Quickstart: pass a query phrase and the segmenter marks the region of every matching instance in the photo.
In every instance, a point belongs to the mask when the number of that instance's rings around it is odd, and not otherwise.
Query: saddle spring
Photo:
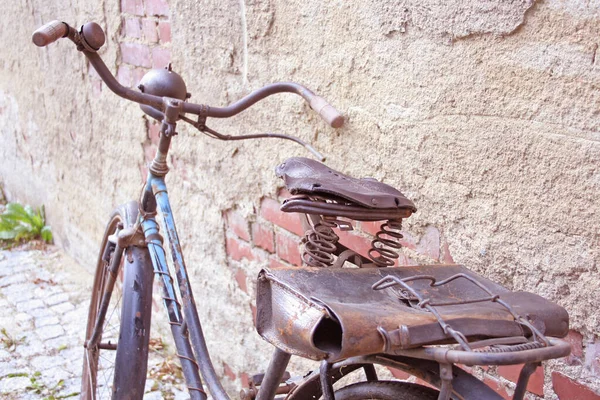
[[[337,226],[336,222],[321,217],[320,222],[313,226],[312,230],[307,231],[305,237],[305,244],[302,255],[303,261],[308,265],[314,267],[327,267],[332,265],[334,261],[334,257],[333,253],[336,249],[336,244],[339,238],[332,229]]]
[[[389,220],[380,226],[380,231],[377,232],[374,239],[371,244],[371,248],[368,252],[368,257],[379,267],[389,267],[394,265],[399,256],[399,251],[402,247],[400,240],[404,237],[400,232],[402,229],[402,219],[395,219],[393,220]]]

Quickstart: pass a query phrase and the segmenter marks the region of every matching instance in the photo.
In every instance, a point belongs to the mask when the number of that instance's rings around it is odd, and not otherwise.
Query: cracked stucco
[[[193,101],[217,105],[226,104],[269,82],[292,80],[306,84],[330,100],[347,116],[347,127],[333,132],[292,95],[273,98],[232,120],[210,122],[211,127],[230,134],[270,131],[294,134],[313,143],[327,155],[331,166],[356,176],[372,176],[399,187],[420,209],[405,225],[418,236],[431,224],[439,229],[455,260],[514,289],[534,291],[566,307],[572,316],[572,326],[592,342],[600,335],[598,284],[600,120],[600,68],[596,60],[600,23],[600,9],[580,1],[483,1],[479,2],[441,1],[205,1],[201,7],[187,0],[171,1],[173,66],[186,80]],[[3,19],[20,20],[13,29],[0,31],[3,48],[0,79],[1,177],[9,196],[45,205],[60,242],[81,261],[92,260],[96,241],[111,207],[135,197],[140,188],[139,165],[143,159],[139,144],[145,140],[144,120],[137,108],[104,90],[98,98],[93,98],[85,61],[67,42],[39,50],[28,42],[32,29],[56,16],[74,24],[89,20],[102,21],[108,33],[107,47],[101,52],[110,67],[117,63],[119,2],[96,3],[80,0],[67,9],[35,0],[26,3],[3,3]],[[222,322],[209,322],[204,331],[235,371],[257,372],[271,350],[254,335],[248,305],[251,297],[237,289],[225,259],[221,212],[235,205],[249,215],[262,196],[275,194],[279,183],[272,172],[276,164],[290,155],[307,155],[300,147],[266,140],[232,144],[212,141],[184,127],[172,146],[178,165],[167,179],[194,283],[207,299],[200,310],[204,319],[224,315]],[[593,376],[577,368],[577,379],[597,386]],[[253,277],[261,266],[251,263],[246,270]]]

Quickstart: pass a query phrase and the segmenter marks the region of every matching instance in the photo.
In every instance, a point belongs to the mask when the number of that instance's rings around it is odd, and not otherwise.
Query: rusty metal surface
[[[433,313],[414,308],[392,290],[378,291],[370,289],[372,284],[388,276],[404,278],[416,275],[430,275],[442,280],[460,273],[468,275],[485,285],[521,315],[528,315],[533,325],[545,335],[563,337],[568,331],[568,315],[564,309],[534,294],[522,292],[512,292],[457,265],[436,265],[395,268],[363,269],[284,268],[260,273],[257,291],[257,331],[268,341],[287,352],[314,359],[338,360],[346,357],[383,352],[387,349],[409,349],[429,344],[452,343],[451,336],[445,333]],[[470,340],[499,337],[529,335],[503,306],[494,302],[438,306],[438,311],[447,323]],[[481,297],[469,281],[455,280],[439,287],[430,287],[426,280],[410,281],[411,286],[427,297],[438,303],[475,300]],[[386,343],[378,328],[387,331],[392,343]]]
[[[415,213],[416,209],[413,203],[395,188],[371,178],[356,179],[332,169],[317,161],[301,157],[293,157],[280,164],[276,169],[277,176],[283,178],[288,189],[293,194],[303,194],[327,196],[332,196],[343,199],[356,205],[371,209],[386,210],[405,209]]]
[[[391,367],[404,371],[428,383],[437,388],[441,388],[441,381],[439,364],[433,361],[400,356],[376,355],[372,356],[355,357],[333,364],[330,375],[334,383],[353,372],[373,364]],[[502,400],[502,397],[484,383],[462,369],[454,366],[452,370],[453,395],[455,399],[471,399]],[[305,377],[295,389],[291,391],[285,399],[292,400],[319,399],[322,394],[319,369],[317,369]]]
[[[413,211],[407,208],[372,209],[358,205],[348,204],[346,200],[330,196],[322,201],[315,201],[313,196],[301,198],[297,197],[286,199],[281,206],[281,211],[288,212],[295,212],[316,215],[350,218],[359,221],[375,221],[406,218],[410,216]],[[342,203],[337,202],[342,200]]]

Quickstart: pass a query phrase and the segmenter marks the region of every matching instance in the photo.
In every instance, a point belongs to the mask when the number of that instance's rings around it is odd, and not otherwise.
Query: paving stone
[[[83,338],[81,339],[72,335],[62,335],[52,339],[47,340],[44,342],[49,351],[55,351],[65,358],[69,358],[64,356],[66,354],[70,354],[70,350],[74,349],[82,353],[83,349]]]
[[[41,328],[37,330],[37,332],[41,339],[45,341],[46,340],[55,338],[64,335],[65,331],[64,331],[63,327],[57,324],[58,325],[52,325]]]
[[[64,364],[64,360],[59,357],[57,357],[46,355],[43,355],[32,358],[31,363],[37,371],[45,371],[49,369],[56,369]]]
[[[57,293],[61,293],[62,292],[61,288],[55,287],[56,286],[42,285],[38,285],[34,291],[33,293],[34,297],[42,299],[45,299],[53,296]]]
[[[22,359],[26,359],[33,356],[37,355],[42,354],[46,351],[46,347],[42,341],[35,334],[31,334],[25,339],[25,343],[16,346],[14,353]]]
[[[43,316],[36,318],[35,319],[35,326],[36,328],[40,328],[45,326],[58,324],[61,322],[60,321],[56,315],[45,315],[47,316]]]
[[[52,294],[46,298],[45,297],[44,301],[48,306],[52,306],[60,304],[69,301],[69,295],[66,293],[62,292],[58,292]]]
[[[28,311],[28,314],[32,315],[35,318],[41,318],[56,315],[53,311],[46,307],[41,307],[43,308],[40,308]]]
[[[3,378],[11,374],[22,372],[28,372],[26,371],[18,371],[18,369],[15,364],[11,359],[6,359],[6,361],[1,363],[0,364],[0,378]]]
[[[66,396],[72,394],[78,394],[80,393],[81,385],[81,379],[79,375],[77,375],[79,376],[69,378],[64,380],[64,385],[61,391],[60,390],[61,395]],[[79,374],[81,373],[81,367],[79,367]],[[76,398],[78,397],[74,397],[72,398]]]
[[[14,318],[17,324],[23,328],[28,329],[32,328],[33,327],[33,323],[34,317],[27,313],[17,313]]]
[[[190,399],[190,397],[189,393],[182,391],[179,390],[175,388],[173,388],[172,391],[174,400],[185,400]]]
[[[12,285],[2,288],[2,292],[6,297],[6,298],[10,300],[11,295],[15,295],[17,298],[21,295],[24,295],[28,293],[33,293],[36,287],[34,283],[28,282]]]
[[[13,316],[8,314],[8,311],[6,315],[4,315],[0,316],[0,328],[4,328],[5,329],[10,333],[11,329],[15,322]]]
[[[144,396],[144,400],[160,400],[164,399],[163,394],[159,391],[153,391],[155,392],[150,392],[145,394]]]
[[[24,391],[27,386],[31,384],[29,377],[16,377],[12,378],[6,377],[0,380],[0,393],[4,393],[11,394],[11,392]]]
[[[12,273],[15,274],[21,274],[29,271],[33,271],[37,269],[36,265],[32,263],[22,263],[24,264],[12,266]]]
[[[63,314],[67,312],[75,309],[74,305],[68,302],[63,302],[63,303],[50,307],[50,309],[58,314]]]
[[[12,356],[10,352],[4,349],[0,349],[0,361],[5,362],[6,362],[13,357]],[[1,367],[4,364],[0,364]],[[0,376],[4,376],[1,374],[0,372]]]
[[[11,303],[5,298],[4,297],[0,297],[0,309],[5,310],[7,310]]]
[[[17,310],[21,311],[22,312],[29,312],[29,311],[37,309],[46,307],[43,301],[38,299],[32,299],[25,302],[17,303],[16,306]]]
[[[34,298],[34,296],[33,292],[29,291],[24,291],[26,292],[8,293],[4,293],[5,297],[7,301],[14,305],[15,304],[26,302]],[[8,287],[6,289],[10,288],[12,287]]]
[[[11,285],[19,283],[25,283],[27,279],[27,277],[23,274],[11,274],[13,275],[4,276],[4,277],[0,279],[0,288],[3,288],[8,286]]]
[[[37,251],[0,251],[0,328],[5,328],[12,337],[18,339],[25,336],[24,342],[18,344],[10,352],[0,346],[0,400],[38,400],[49,396],[45,394],[37,394],[25,388],[31,384],[29,378],[36,372],[42,372],[36,379],[49,387],[56,385],[60,380],[64,380],[64,387],[54,394],[63,396],[80,392],[81,375],[84,352],[83,345],[86,327],[90,293],[93,277],[90,273],[85,284],[73,280],[70,271],[56,271],[65,267],[59,264],[66,262],[67,258],[61,258],[58,252],[51,253]],[[160,389],[165,391],[168,398],[185,398],[186,392],[174,392],[171,396],[171,384],[165,387],[161,384]],[[22,372],[28,375],[24,377],[1,378],[6,375]],[[163,398],[163,394],[159,390],[144,398]],[[156,382],[149,380],[148,392]]]
[[[67,324],[75,323],[79,324],[86,323],[88,315],[88,309],[87,304],[84,306],[80,306],[70,311],[65,313],[61,318],[62,322]]]

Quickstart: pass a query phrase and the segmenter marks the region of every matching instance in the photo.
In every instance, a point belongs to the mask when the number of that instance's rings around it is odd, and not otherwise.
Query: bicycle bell
[[[138,87],[140,91],[144,93],[162,97],[167,97],[185,100],[189,97],[185,83],[181,76],[171,69],[171,63],[165,69],[152,69],[143,76]],[[141,105],[140,107],[145,113],[154,118],[160,120],[162,119],[162,113],[151,106]]]

